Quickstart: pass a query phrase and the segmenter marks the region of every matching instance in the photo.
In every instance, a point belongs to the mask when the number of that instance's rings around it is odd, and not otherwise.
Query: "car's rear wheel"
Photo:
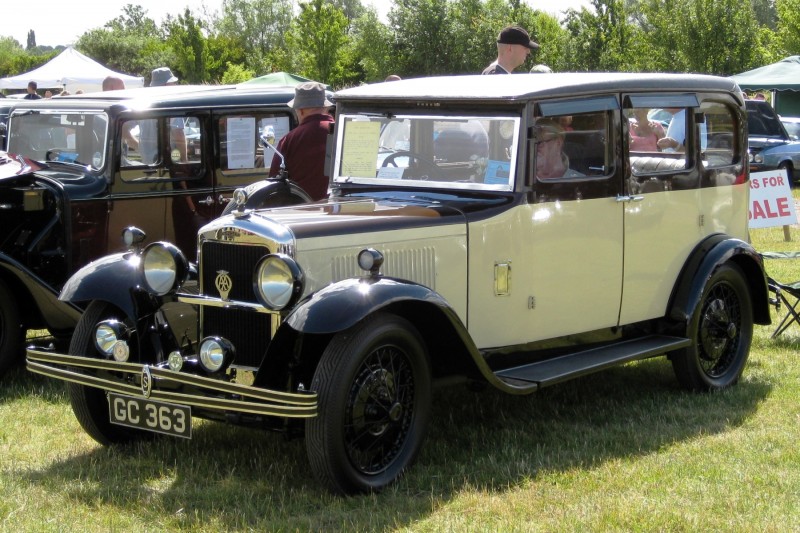
[[[22,347],[25,331],[22,325],[20,311],[15,298],[4,282],[0,281],[0,377],[10,368],[21,361],[22,357]]]
[[[424,344],[417,330],[407,321],[397,316],[383,314],[364,320],[349,330],[337,334],[324,352],[312,382],[312,387],[319,395],[319,415],[306,422],[306,447],[311,466],[320,481],[336,492],[347,494],[380,490],[400,476],[415,460],[424,438],[430,412],[431,394],[431,374]]]
[[[151,433],[137,430],[110,423],[108,399],[104,390],[72,383],[67,383],[67,389],[73,411],[81,426],[94,440],[104,445],[123,443],[143,438],[152,437]],[[69,350],[70,355],[90,357],[103,357],[97,351],[94,340],[94,331],[97,323],[104,320],[115,319],[125,322],[132,328],[132,323],[121,310],[110,304],[104,302],[94,301],[87,308],[81,318],[73,335]],[[131,349],[132,353],[136,347],[132,343]]]
[[[779,164],[779,169],[783,169],[786,170],[787,177],[791,186],[795,181],[794,176],[794,172],[792,162],[784,161]]]
[[[748,358],[753,329],[753,314],[750,294],[741,269],[732,263],[722,266],[713,274],[703,290],[702,297],[690,321],[687,334],[693,342],[691,346],[670,355],[676,376],[682,386],[690,390],[705,391],[725,388],[736,383],[741,375]]]

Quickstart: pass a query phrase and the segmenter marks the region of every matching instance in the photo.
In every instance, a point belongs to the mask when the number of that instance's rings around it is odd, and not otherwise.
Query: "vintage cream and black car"
[[[156,432],[190,438],[195,417],[304,435],[312,472],[333,491],[351,493],[382,489],[411,465],[420,450],[430,418],[433,385],[478,381],[517,395],[634,360],[665,355],[683,388],[712,391],[736,384],[745,366],[755,323],[769,324],[768,291],[760,257],[748,243],[748,176],[745,108],[737,87],[729,80],[707,76],[610,74],[606,73],[425,78],[359,87],[338,92],[330,199],[317,203],[265,210],[248,209],[246,190],[234,195],[243,207],[204,226],[198,233],[196,267],[172,244],[161,242],[94,262],[71,278],[60,295],[67,302],[90,302],[66,354],[28,350],[28,369],[67,381],[74,413],[87,432],[102,444],[123,442]],[[686,152],[664,152],[630,140],[636,108],[681,108],[686,122]],[[200,319],[193,328],[177,328],[164,319],[164,307],[196,306]],[[199,280],[199,295],[183,288]]]
[[[278,139],[296,123],[288,103],[295,93],[292,87],[269,88],[246,86],[181,86],[112,91],[40,100],[16,100],[8,118],[8,151],[37,162],[31,172],[0,173],[0,346],[0,377],[9,366],[23,361],[25,332],[29,329],[47,329],[58,339],[69,339],[83,308],[57,298],[67,278],[92,260],[126,249],[120,237],[123,229],[133,224],[146,232],[151,241],[172,240],[194,261],[197,229],[223,212],[235,188],[258,182],[261,196],[273,190],[275,206],[310,200],[296,185],[288,191],[285,183],[269,183],[257,137],[268,126]]]

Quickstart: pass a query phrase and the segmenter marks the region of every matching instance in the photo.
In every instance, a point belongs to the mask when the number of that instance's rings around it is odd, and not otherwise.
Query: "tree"
[[[289,38],[289,48],[297,52],[295,59],[299,67],[300,73],[307,77],[336,86],[340,84],[345,74],[344,67],[347,61],[344,52],[349,41],[347,33],[348,20],[343,11],[324,0],[312,0],[300,4],[300,14],[292,28]]]
[[[800,0],[777,0],[776,4],[776,8],[778,16],[778,41],[782,51],[782,56],[795,55],[800,54]]]
[[[390,27],[394,35],[394,43],[392,47],[392,53],[397,60],[395,69],[411,77],[437,74],[454,73],[453,51],[454,43],[452,28],[448,23],[447,17],[448,11],[447,0],[397,0],[388,15]]]
[[[378,19],[377,11],[371,7],[352,23],[352,31],[349,72],[361,72],[360,79],[343,80],[345,83],[354,84],[360,81],[374,82],[383,80],[389,74],[394,73],[403,74],[396,67],[391,50],[393,39],[390,29]]]
[[[186,7],[183,14],[174,19],[170,15],[164,23],[166,28],[167,40],[175,56],[175,70],[180,73],[182,78],[189,83],[200,83],[210,81],[211,78],[209,68],[218,68],[218,62],[208,52],[207,41],[203,34],[204,23],[193,16],[190,8]]]
[[[245,67],[259,73],[266,73],[279,70],[287,64],[288,60],[285,38],[290,29],[293,13],[293,0],[224,0],[222,6],[222,15],[215,23],[213,29],[218,35],[240,43],[245,53]]]
[[[36,42],[35,33],[32,29],[28,31],[27,38],[27,42],[26,49],[30,51],[36,48]]]
[[[591,71],[612,71],[623,70],[626,66],[632,30],[626,16],[625,6],[622,0],[592,0],[593,11],[582,7],[580,11],[569,10],[566,19],[566,26],[571,36],[569,47],[574,62],[573,69]]]

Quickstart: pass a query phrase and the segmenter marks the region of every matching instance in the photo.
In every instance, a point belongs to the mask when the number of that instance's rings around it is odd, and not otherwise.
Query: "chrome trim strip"
[[[153,388],[149,398],[191,406],[216,410],[295,418],[305,418],[317,416],[317,394],[312,392],[306,393],[291,393],[257,388],[184,373],[177,373],[170,370],[154,367],[148,367],[156,383],[184,384],[203,388],[220,393],[240,395],[257,401],[237,400],[181,393]],[[29,371],[65,381],[97,388],[112,392],[139,397],[143,394],[141,388],[121,381],[101,378],[84,374],[78,371],[61,368],[52,365],[66,365],[72,367],[89,368],[130,373],[140,376],[145,365],[130,363],[120,363],[84,357],[53,353],[30,349],[27,352],[27,366]]]
[[[178,301],[192,305],[207,306],[260,313],[267,314],[273,314],[278,315],[280,312],[272,311],[262,305],[257,303],[237,301],[228,301],[218,298],[214,298],[203,296],[192,295],[179,292],[176,296]]]

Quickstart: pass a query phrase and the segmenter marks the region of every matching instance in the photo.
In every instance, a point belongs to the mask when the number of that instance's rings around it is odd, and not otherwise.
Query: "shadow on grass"
[[[44,470],[19,472],[31,483],[42,485],[90,508],[110,506],[146,522],[183,529],[194,528],[276,530],[380,530],[411,526],[432,513],[440,505],[467,489],[502,493],[547,473],[590,468],[616,458],[643,455],[702,434],[718,434],[744,423],[768,394],[771,386],[750,378],[732,389],[712,394],[690,394],[678,388],[668,362],[658,359],[628,365],[544,390],[529,397],[510,396],[490,389],[476,394],[463,387],[437,390],[429,433],[418,461],[405,477],[381,494],[342,498],[331,495],[317,485],[307,464],[303,439],[285,440],[282,436],[213,423],[198,422],[192,441],[161,439],[143,444],[104,448],[54,463]]]
[[[20,362],[7,371],[0,379],[0,404],[12,401],[32,395],[36,395],[48,403],[64,401],[65,397],[65,390],[63,382],[32,373],[25,368],[24,361]]]

